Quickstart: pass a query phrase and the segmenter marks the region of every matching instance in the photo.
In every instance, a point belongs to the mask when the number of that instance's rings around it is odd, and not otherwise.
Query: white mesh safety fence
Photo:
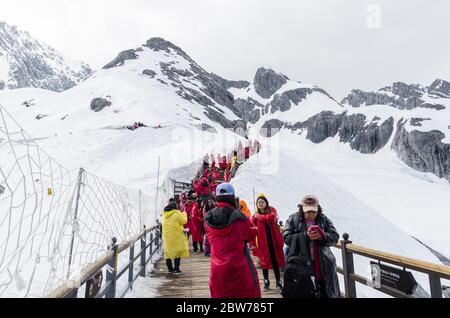
[[[135,236],[143,229],[144,220],[155,220],[154,202],[146,195],[137,190],[127,188],[103,179],[81,169],[70,170],[63,167],[40,148],[5,109],[0,104],[0,297],[42,297],[70,279],[76,278],[84,267],[94,262],[106,252],[112,238],[116,237],[119,243]]]

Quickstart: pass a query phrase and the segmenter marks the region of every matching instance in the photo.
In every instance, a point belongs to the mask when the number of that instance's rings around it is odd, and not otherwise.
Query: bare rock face
[[[251,98],[243,99],[239,98],[236,99],[232,108],[231,109],[238,117],[247,122],[254,124],[259,120],[262,115],[262,110],[264,106],[255,100]]]
[[[256,73],[254,78],[254,82],[255,90],[261,97],[265,98],[269,98],[280,88],[287,83],[287,77],[270,69],[259,68]]]
[[[92,74],[91,68],[86,64],[66,57],[48,45],[37,40],[28,33],[20,30],[16,27],[12,26],[0,21],[0,67],[6,67],[7,71],[0,80],[0,90],[7,89],[13,89],[29,87],[40,88],[60,92],[68,89],[83,81]]]
[[[376,92],[367,92],[357,89],[351,91],[349,95],[342,100],[341,104],[348,104],[355,107],[378,105],[386,105],[401,109],[427,108],[439,110],[445,109],[445,106],[437,102],[426,102],[424,97],[428,94],[435,97],[450,98],[450,83],[442,80],[435,80],[430,86],[426,87],[416,84],[407,84],[400,82],[393,83],[393,85],[382,88]]]
[[[444,98],[450,98],[450,82],[440,79],[436,79],[428,88],[427,90],[429,94],[433,94],[439,97]]]
[[[329,138],[339,136],[340,142],[349,143],[351,148],[360,152],[369,154],[377,152],[387,144],[393,132],[394,119],[391,117],[385,121],[380,125],[375,121],[366,124],[366,117],[361,114],[357,114],[347,115],[345,112],[341,114],[336,114],[330,111],[324,111],[315,115],[303,122],[299,122],[292,124],[285,123],[277,119],[272,119],[265,122],[260,131],[260,133],[266,137],[272,137],[282,128],[290,129],[294,131],[299,130],[306,130],[306,138],[315,143],[320,143]]]
[[[226,89],[235,88],[241,89],[247,87],[251,84],[247,81],[238,81],[228,80],[221,77],[213,73],[211,73],[211,78],[215,81],[222,87]]]
[[[399,121],[397,124],[397,131],[394,137],[391,147],[397,154],[401,160],[414,169],[424,172],[430,172],[442,178],[450,179],[450,144],[443,143],[442,140],[445,136],[443,132],[436,130],[425,132],[414,130],[408,132],[405,128],[406,121]]]
[[[142,47],[137,49],[132,49],[121,52],[115,59],[103,67],[103,69],[109,69],[114,67],[118,67],[124,65],[125,61],[128,60],[137,59],[138,57],[137,52],[142,51]]]
[[[154,71],[149,69],[145,69],[144,71],[143,69],[143,74],[151,77],[152,79],[157,73]]]
[[[90,107],[94,112],[98,112],[102,110],[106,107],[112,106],[110,105],[113,104],[109,101],[105,99],[101,98],[96,98],[91,101]]]

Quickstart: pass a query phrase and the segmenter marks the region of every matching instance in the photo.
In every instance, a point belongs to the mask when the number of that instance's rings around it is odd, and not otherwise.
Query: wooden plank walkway
[[[180,275],[168,274],[164,258],[155,264],[155,269],[149,273],[151,277],[164,278],[164,283],[160,285],[157,289],[158,298],[210,298],[209,282],[210,268],[210,257],[205,257],[203,253],[194,254],[191,249],[189,259],[182,259],[180,268],[182,272]],[[269,271],[269,276],[271,287],[269,291],[262,290],[263,284],[263,277],[262,270],[258,268],[258,273],[262,294],[262,298],[282,298],[275,286],[276,281],[272,270]]]

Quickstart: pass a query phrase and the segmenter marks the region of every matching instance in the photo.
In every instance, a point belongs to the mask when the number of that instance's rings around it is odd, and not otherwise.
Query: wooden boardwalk
[[[151,277],[164,278],[164,283],[159,286],[157,292],[159,298],[210,298],[209,284],[210,266],[210,257],[205,257],[202,253],[194,254],[191,249],[189,259],[182,259],[180,268],[182,272],[180,275],[168,274],[164,258],[155,264],[155,270],[149,273]],[[269,276],[271,287],[269,291],[262,290],[263,284],[263,277],[262,270],[258,268],[258,273],[262,294],[262,298],[281,298],[281,296],[275,288],[275,278],[273,274],[273,270],[269,270]]]

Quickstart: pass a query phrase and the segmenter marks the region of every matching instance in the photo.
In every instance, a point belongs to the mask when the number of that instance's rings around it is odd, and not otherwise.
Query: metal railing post
[[[108,289],[106,293],[105,294],[105,298],[115,298],[116,294],[116,280],[117,274],[118,252],[118,248],[117,244],[116,246],[117,240],[114,236],[112,239],[112,244],[110,248],[113,252],[113,256],[108,262],[106,272],[106,284]]]
[[[344,276],[345,294],[346,298],[357,298],[356,291],[356,282],[350,278],[351,274],[354,274],[354,267],[353,254],[347,250],[347,245],[353,242],[349,240],[349,236],[346,232],[343,235],[343,240],[341,240],[342,250],[342,257]]]
[[[442,298],[442,289],[440,277],[436,275],[430,274],[429,273],[430,288],[431,294],[431,298]]]
[[[150,252],[149,250],[150,254],[150,259],[152,258],[153,254],[153,232],[151,232],[150,235]]]
[[[82,179],[84,171],[84,169],[80,168],[78,176],[76,198],[74,212],[74,217],[72,222],[77,222],[79,204]],[[68,267],[67,276],[67,280],[68,280],[70,276],[71,266],[73,255],[73,249],[75,237],[75,228],[73,225],[69,255]]]
[[[156,230],[156,235],[155,239],[156,247],[156,253],[159,253],[160,247],[160,233],[161,235],[159,228],[159,226]]]
[[[130,264],[128,276],[128,281],[130,285],[129,285],[131,290],[132,289],[134,270],[134,243],[135,245],[134,241],[130,247],[129,256],[129,258]]]
[[[146,275],[146,242],[145,225],[144,228],[144,235],[142,235],[141,240],[141,259],[140,263],[141,267],[140,272],[140,277],[145,277]]]
[[[141,190],[139,190],[139,212],[140,224],[140,228],[144,227],[143,226],[143,222],[142,207],[141,199],[142,195]]]
[[[156,189],[155,206],[155,221],[159,220],[158,219],[158,202],[159,190],[159,186],[160,168],[160,157],[158,157],[158,163],[157,180]]]

